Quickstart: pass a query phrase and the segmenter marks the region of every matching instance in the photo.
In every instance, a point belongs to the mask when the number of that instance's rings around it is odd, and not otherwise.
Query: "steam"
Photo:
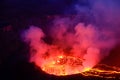
[[[119,43],[120,37],[118,34],[120,34],[119,31],[120,33],[120,27],[119,29],[120,23],[120,18],[119,13],[120,15],[120,8],[119,10],[120,6],[120,1],[106,0],[95,0],[97,1],[91,0],[85,0],[81,1],[83,0],[78,0],[78,4],[77,2],[74,6],[74,10],[75,9],[77,14],[83,16],[84,16],[88,19],[85,21],[84,20],[85,23],[88,22],[91,24],[93,24],[100,28],[105,29],[103,30],[108,30],[112,32],[114,32],[114,33],[117,38],[117,39]],[[79,4],[82,2],[85,4],[83,5]],[[83,14],[85,15],[82,15]]]
[[[23,37],[24,41],[28,43],[30,43],[29,44],[31,48],[31,54],[30,61],[35,63],[40,66],[46,61],[45,56],[47,57],[51,57],[56,55],[59,54],[72,55],[82,58],[80,59],[84,59],[83,64],[84,67],[88,67],[90,68],[96,65],[100,60],[106,56],[107,56],[108,50],[112,48],[115,42],[113,37],[111,37],[111,34],[102,31],[97,29],[93,25],[89,25],[85,26],[84,23],[78,23],[74,28],[74,32],[67,31],[69,30],[69,27],[65,27],[67,26],[67,24],[62,22],[63,21],[59,21],[54,24],[60,24],[58,27],[58,25],[51,29],[51,31],[52,31],[50,35],[53,40],[52,44],[49,44],[45,42],[43,38],[45,38],[45,34],[43,33],[42,29],[39,28],[34,26],[30,26],[30,28],[24,32]],[[106,49],[107,51],[103,50]]]
[[[30,54],[31,54],[30,60],[31,62],[35,62],[37,65],[41,67],[42,64],[45,63],[46,59],[48,58],[59,54],[72,55],[79,57],[82,59],[84,59],[83,64],[83,65],[86,69],[86,67],[92,68],[104,58],[109,55],[109,51],[113,48],[116,43],[117,38],[116,37],[115,35],[117,34],[119,30],[118,25],[119,27],[119,19],[117,16],[118,14],[116,13],[120,13],[116,8],[116,5],[110,1],[109,3],[98,0],[100,1],[96,1],[92,2],[88,1],[90,4],[91,6],[92,4],[91,8],[87,7],[82,7],[78,4],[75,5],[75,9],[77,10],[77,14],[75,18],[72,19],[68,17],[66,18],[58,18],[53,21],[53,25],[49,25],[51,26],[53,26],[49,28],[49,35],[52,40],[50,39],[48,39],[48,41],[51,40],[51,42],[53,43],[49,44],[44,40],[48,35],[44,33],[42,29],[36,26],[30,26],[30,27],[27,31],[26,29],[22,35],[23,40],[29,44],[31,50]],[[82,22],[80,22],[78,17],[81,12],[86,13],[84,14],[88,16],[88,18],[86,21]],[[89,22],[86,24],[87,21],[92,21],[94,22]],[[90,19],[91,14],[93,15]],[[111,6],[109,5],[114,4]],[[112,15],[114,14],[115,16]],[[115,7],[115,11],[114,9]]]

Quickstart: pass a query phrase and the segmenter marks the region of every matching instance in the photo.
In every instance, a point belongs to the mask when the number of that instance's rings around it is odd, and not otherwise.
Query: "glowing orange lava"
[[[88,71],[87,71],[80,73],[84,76],[90,76],[94,77],[107,78],[115,79],[116,80],[116,78],[120,78],[120,68],[119,67],[104,65],[106,64],[98,64],[100,65],[96,66],[96,68],[93,68]]]
[[[82,59],[78,57],[74,56],[58,55],[58,56],[47,59],[41,67],[42,70],[47,73],[50,74],[58,76],[63,76],[77,74],[82,74],[84,76],[90,76],[104,78],[112,78],[112,79],[120,76],[120,68],[116,67],[108,66],[104,64],[105,65],[101,64],[100,64],[96,67],[92,68],[83,66],[84,59]]]
[[[96,67],[92,68],[84,67],[82,64],[84,60],[78,57],[72,56],[59,55],[59,56],[48,59],[47,58],[47,62],[46,62],[41,66],[42,70],[49,74],[55,75],[58,76],[63,76],[75,74],[82,74],[84,76],[89,76],[105,78],[116,78],[117,75],[119,78],[120,74],[120,68],[116,67],[107,66],[107,65],[100,64]]]
[[[41,68],[43,68],[41,69],[47,73],[59,76],[63,75],[61,76],[66,75],[77,74],[81,72],[89,70],[91,68],[86,68],[85,70],[83,64],[82,66],[83,60],[81,58],[72,56],[58,55],[60,56],[54,57],[51,59],[47,59],[47,61],[43,64]]]

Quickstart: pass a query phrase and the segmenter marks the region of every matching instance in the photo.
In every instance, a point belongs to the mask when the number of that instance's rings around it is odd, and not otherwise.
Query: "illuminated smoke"
[[[65,20],[60,20],[62,21],[56,21],[56,22],[53,28],[51,30],[50,28],[51,32],[50,34],[52,39],[52,44],[49,44],[44,41],[45,35],[42,30],[42,29],[39,28],[34,26],[30,26],[30,28],[24,32],[23,37],[24,41],[28,43],[30,46],[31,51],[30,52],[31,56],[30,57],[30,62],[33,62],[40,67],[45,63],[46,63],[47,59],[53,59],[51,58],[58,55],[62,55],[62,54],[66,55],[70,56],[68,55],[76,56],[82,59],[84,59],[82,64],[84,67],[85,68],[91,68],[97,64],[101,59],[108,55],[108,51],[112,48],[115,42],[114,41],[114,36],[110,36],[113,34],[107,31],[100,30],[93,26],[94,25],[89,25],[85,26],[84,23],[78,23],[74,28],[74,32],[70,31],[68,31],[69,29],[68,23],[67,25],[64,21]]]
[[[118,26],[120,21],[117,16],[119,12],[120,11],[115,10],[115,5],[110,6],[111,2],[106,5],[106,3],[102,1],[97,1],[99,2],[93,1],[95,2],[90,2],[91,6],[92,4],[91,8],[87,9],[87,7],[82,7],[77,4],[76,7],[77,11],[77,15],[75,15],[75,19],[68,18],[58,18],[53,21],[53,25],[50,25],[49,32],[50,39],[47,39],[47,41],[51,40],[51,44],[49,44],[44,40],[48,35],[43,32],[42,29],[36,26],[30,26],[30,27],[27,31],[26,29],[22,35],[24,41],[28,43],[30,47],[30,62],[33,62],[41,68],[42,65],[47,62],[47,59],[52,60],[52,56],[53,57],[60,55],[64,55],[62,54],[69,56],[69,55],[76,56],[84,60],[82,64],[84,68],[92,68],[104,58],[109,55],[109,52],[111,48],[113,48],[116,43],[116,36],[115,36],[119,30],[120,30]],[[79,14],[81,14],[81,12],[88,16],[89,18],[88,17],[87,21],[80,22],[78,20]],[[89,22],[90,21],[88,20],[93,20],[93,22]],[[106,7],[110,9],[108,11],[106,8]],[[92,15],[94,16],[90,17],[92,13]],[[119,21],[114,21],[115,19]],[[115,16],[112,16],[113,13]],[[88,21],[87,25],[86,23]],[[82,9],[83,11],[80,10]],[[118,11],[116,12],[113,11]],[[89,13],[90,11],[90,15]]]

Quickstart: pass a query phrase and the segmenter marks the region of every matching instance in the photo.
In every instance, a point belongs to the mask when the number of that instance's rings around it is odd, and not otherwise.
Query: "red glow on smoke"
[[[59,75],[67,75],[80,73],[88,70],[95,66],[101,59],[108,55],[108,53],[104,51],[101,50],[106,49],[107,49],[107,52],[114,44],[114,39],[111,32],[107,31],[99,30],[94,26],[92,25],[88,25],[86,26],[82,23],[80,23],[74,27],[74,32],[68,31],[70,27],[69,26],[69,21],[67,21],[64,19],[56,21],[54,26],[51,30],[51,33],[50,33],[52,40],[53,38],[53,42],[52,44],[48,44],[42,39],[46,36],[45,35],[42,30],[43,29],[37,28],[39,27],[32,26],[27,30],[24,33],[23,37],[25,41],[30,43],[31,51],[30,62],[33,62],[38,66],[44,71],[50,74]]]

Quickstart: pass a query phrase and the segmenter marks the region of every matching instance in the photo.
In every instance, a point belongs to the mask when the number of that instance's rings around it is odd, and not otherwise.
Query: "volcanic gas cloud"
[[[30,47],[30,62],[33,62],[38,66],[44,71],[47,73],[60,76],[61,75],[68,75],[75,74],[86,71],[90,69],[100,62],[101,59],[108,55],[110,49],[114,46],[115,42],[114,37],[112,32],[102,29],[100,29],[97,27],[91,24],[86,25],[83,23],[79,23],[74,26],[69,24],[73,22],[69,20],[64,18],[65,19],[61,19],[54,21],[54,25],[51,26],[54,26],[49,28],[49,34],[50,38],[51,39],[47,38],[47,41],[45,41],[45,39],[47,36],[43,31],[42,29],[36,26],[30,26],[29,29],[25,30],[22,36],[24,40],[24,41],[28,43]],[[52,42],[50,43],[46,43],[50,40]]]

